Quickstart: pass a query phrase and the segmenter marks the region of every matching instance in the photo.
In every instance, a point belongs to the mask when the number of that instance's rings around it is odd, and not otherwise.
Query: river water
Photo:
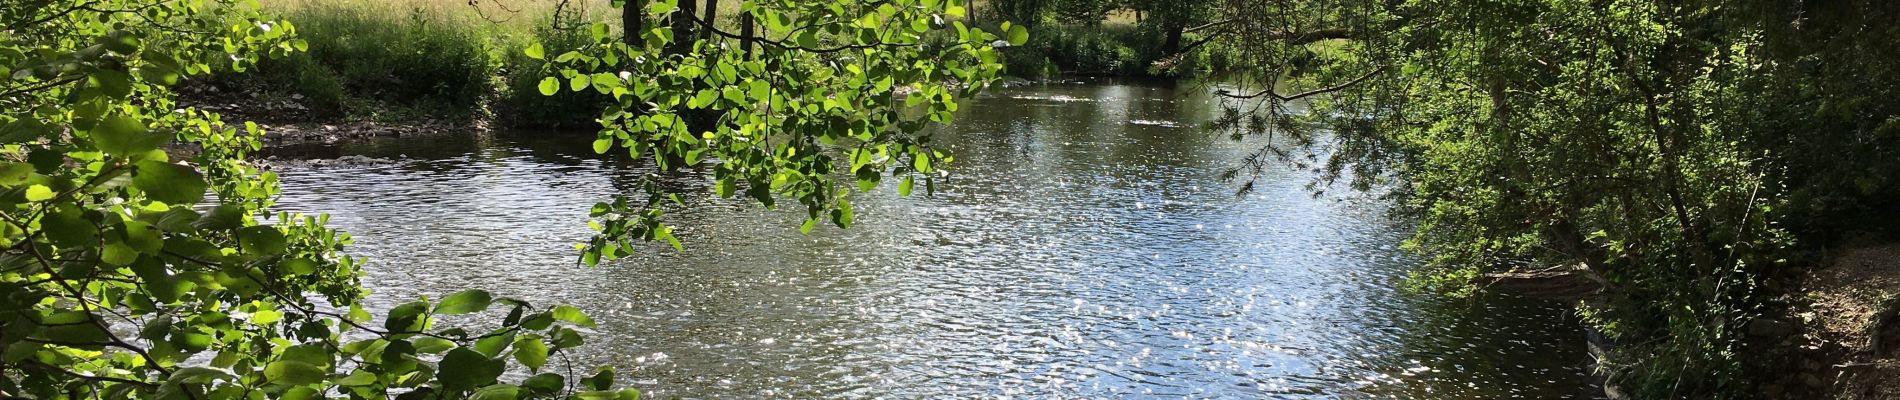
[[[1580,325],[1563,305],[1492,294],[1458,300],[1396,288],[1416,260],[1396,248],[1406,230],[1372,198],[1309,194],[1307,173],[1277,170],[1243,198],[1218,176],[1250,147],[1193,127],[1217,111],[1197,87],[1100,82],[1003,89],[964,104],[956,125],[936,133],[957,160],[934,196],[898,197],[892,184],[854,199],[858,222],[848,231],[825,226],[802,236],[797,213],[768,211],[745,201],[697,194],[670,215],[686,250],[654,245],[635,257],[593,267],[576,266],[574,244],[589,236],[584,221],[589,205],[632,187],[645,170],[589,150],[590,134],[511,133],[449,138],[392,138],[340,145],[308,145],[277,149],[277,157],[369,156],[394,162],[315,168],[281,168],[284,209],[333,214],[332,224],[356,236],[348,252],[370,258],[365,280],[377,308],[475,286],[542,304],[572,303],[602,324],[572,358],[577,365],[616,365],[623,379],[653,396],[705,398],[1568,398],[1594,394]]]

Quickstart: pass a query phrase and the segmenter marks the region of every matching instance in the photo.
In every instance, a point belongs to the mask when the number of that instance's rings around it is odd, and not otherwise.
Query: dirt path
[[[1837,254],[1828,268],[1814,271],[1804,286],[1811,303],[1808,311],[1796,315],[1805,321],[1806,334],[1813,342],[1803,345],[1820,356],[1816,360],[1826,364],[1821,369],[1826,394],[1837,399],[1900,399],[1900,242],[1847,246]]]

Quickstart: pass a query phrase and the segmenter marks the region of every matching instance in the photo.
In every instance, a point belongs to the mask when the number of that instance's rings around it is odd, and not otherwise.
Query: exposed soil
[[[1806,335],[1817,342],[1802,347],[1815,354],[1814,360],[1823,362],[1821,371],[1826,390],[1821,394],[1838,399],[1900,399],[1900,243],[1849,245],[1835,255],[1828,268],[1814,271],[1805,286],[1810,303],[1805,311],[1796,316],[1805,319]]]

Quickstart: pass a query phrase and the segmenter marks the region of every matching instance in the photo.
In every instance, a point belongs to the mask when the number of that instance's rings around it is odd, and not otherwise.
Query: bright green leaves
[[[545,50],[541,43],[534,43],[524,50],[524,54],[528,57],[538,60],[545,60]]]
[[[271,325],[283,319],[283,313],[272,310],[261,310],[251,314],[249,321],[250,323],[258,325]]]
[[[657,0],[651,2],[649,5],[648,15],[653,16],[663,16],[672,12],[678,9],[677,2],[676,0]]]
[[[515,350],[512,356],[524,366],[528,367],[531,371],[538,372],[541,367],[546,364],[549,349],[542,341],[540,337],[535,335],[524,335],[517,339],[513,346]],[[568,330],[562,332],[572,332]]]
[[[537,87],[541,94],[550,96],[558,93],[560,87],[560,83],[555,77],[546,77],[540,81]]]
[[[591,83],[591,75],[585,74],[575,74],[569,78],[569,89],[575,92],[579,92],[589,87]]]
[[[1010,22],[1006,21],[999,26],[1005,33],[1007,43],[1013,46],[1019,46],[1027,43],[1028,37],[1028,33],[1027,28],[1021,25],[1015,25]]]
[[[193,167],[158,161],[141,161],[136,164],[137,172],[134,178],[134,184],[147,194],[151,199],[173,205],[189,206],[203,200],[207,186],[201,174]]]
[[[448,315],[463,314],[479,312],[488,308],[493,300],[488,291],[477,289],[469,289],[446,296],[435,307],[434,313]]]
[[[44,185],[35,184],[28,187],[25,193],[25,200],[32,202],[40,202],[50,200],[54,198],[56,194],[52,189]]]
[[[551,312],[552,316],[555,320],[571,323],[580,326],[588,328],[596,328],[595,322],[581,311],[575,307],[564,305],[560,305],[553,308]]]
[[[99,149],[107,154],[120,157],[127,157],[157,149],[172,139],[170,135],[152,133],[136,116],[114,113],[98,123],[90,133]]]

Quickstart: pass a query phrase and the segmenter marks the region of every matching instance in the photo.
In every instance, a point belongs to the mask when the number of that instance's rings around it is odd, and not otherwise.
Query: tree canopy
[[[1762,311],[1771,292],[1763,288],[1767,281],[1789,274],[1803,244],[1821,242],[1871,215],[1894,216],[1896,106],[1879,100],[1895,93],[1893,51],[1900,38],[1888,25],[1897,8],[1880,2],[1515,1],[1495,2],[1314,0],[1279,2],[1229,1],[1206,30],[1214,41],[1207,49],[1233,61],[1215,73],[1236,83],[1223,90],[1230,110],[1214,127],[1238,139],[1260,137],[1264,144],[1231,175],[1244,181],[1285,161],[1322,171],[1322,187],[1336,180],[1394,196],[1419,223],[1408,245],[1432,260],[1417,282],[1461,288],[1481,273],[1570,265],[1609,285],[1605,296],[1583,308],[1585,317],[1625,346],[1628,355],[1607,360],[1614,379],[1650,396],[1735,395],[1750,388],[1741,328]]]

